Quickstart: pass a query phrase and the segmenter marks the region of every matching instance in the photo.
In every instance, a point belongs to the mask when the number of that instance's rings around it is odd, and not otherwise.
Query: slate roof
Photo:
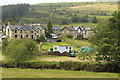
[[[12,30],[13,30],[17,28],[18,30],[23,29],[23,30],[30,29],[34,29],[34,30],[38,29],[42,30],[44,28],[40,26],[32,26],[20,25],[18,26],[12,25],[8,27]]]
[[[70,27],[64,27],[71,31],[75,31],[79,28],[82,30],[84,30],[80,27],[72,27],[74,26]],[[64,29],[63,27],[62,31]]]
[[[87,28],[84,26],[78,27],[80,26],[73,26],[69,27],[64,27],[62,30],[65,28],[66,28],[71,31],[76,31],[78,28],[82,30],[83,31],[84,30],[88,31],[92,29],[88,28]]]

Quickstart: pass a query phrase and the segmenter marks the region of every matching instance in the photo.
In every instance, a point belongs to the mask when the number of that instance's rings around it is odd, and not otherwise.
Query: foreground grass
[[[101,73],[93,72],[79,71],[71,71],[57,70],[47,70],[33,69],[25,69],[11,68],[2,68],[3,71],[2,76],[4,78],[118,78],[118,74],[116,73]]]

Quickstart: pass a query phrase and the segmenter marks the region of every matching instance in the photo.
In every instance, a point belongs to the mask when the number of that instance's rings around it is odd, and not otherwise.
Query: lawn
[[[62,40],[61,38],[62,42],[54,42],[44,43],[44,46],[43,44],[42,48],[44,51],[49,50],[54,46],[62,46],[69,45],[73,46],[73,47],[75,51],[80,50],[80,47],[85,46],[91,46],[91,43],[87,42],[89,41],[81,40],[75,40],[67,38],[62,38]],[[74,44],[73,45],[73,43],[74,43]]]
[[[79,71],[71,71],[57,70],[47,70],[33,69],[25,69],[11,68],[2,68],[3,74],[2,72],[2,77],[5,78],[118,78],[118,74],[116,73],[105,73],[101,72],[103,73],[93,72]]]

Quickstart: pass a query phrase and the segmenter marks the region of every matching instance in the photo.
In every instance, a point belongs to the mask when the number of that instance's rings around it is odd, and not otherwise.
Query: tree
[[[82,22],[89,22],[89,16],[87,15],[85,16],[84,16],[79,20]]]
[[[52,25],[50,20],[47,25],[47,28],[45,30],[45,34],[47,38],[50,37],[50,36],[52,32]]]
[[[6,27],[8,24],[9,22],[12,26],[13,25],[17,24],[14,22],[16,21],[11,18],[7,19],[4,23]]]
[[[66,37],[72,39],[73,39],[74,36],[71,34],[67,34]]]
[[[74,22],[79,22],[80,19],[79,16],[75,15],[73,17],[72,15],[71,21]]]
[[[40,42],[46,42],[45,36],[43,35],[39,35],[41,36],[37,39],[35,40],[39,43]]]
[[[97,18],[95,17],[92,18],[92,23],[97,23]]]
[[[118,35],[120,35],[120,31],[118,29],[120,26],[120,12],[118,12],[116,11],[113,15],[113,17],[108,20],[109,21],[103,22],[96,27],[95,33],[91,39],[91,42],[95,45],[97,46],[97,52],[98,50],[97,57],[96,59],[99,60],[104,60],[108,62],[111,62],[118,65],[120,69],[120,47],[119,43],[120,44]]]
[[[79,40],[83,40],[84,39],[83,34],[79,34],[76,39]]]
[[[33,40],[25,39],[14,39],[16,40],[12,40],[7,46],[5,52],[5,54],[7,57],[8,58],[17,64],[21,63],[19,62],[24,62],[34,57],[35,53],[37,53],[37,49],[36,44]]]
[[[2,51],[3,55],[6,49],[6,47],[9,43],[8,38],[6,38],[2,40]]]

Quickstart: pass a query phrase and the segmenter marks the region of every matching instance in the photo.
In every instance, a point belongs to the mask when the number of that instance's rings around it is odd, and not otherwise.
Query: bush
[[[84,38],[82,34],[79,34],[76,39],[79,40],[83,40]]]
[[[37,39],[35,40],[39,43],[40,42],[46,42],[45,36],[43,35],[39,35],[41,36]]]
[[[97,23],[97,18],[95,17],[92,18],[92,23]]]
[[[2,45],[2,49],[1,49],[3,53],[5,52],[6,48],[9,43],[8,38],[4,38],[6,39],[3,39]]]
[[[3,62],[2,67],[9,68],[13,68],[17,66],[18,68],[22,68],[22,69],[26,68],[41,69],[56,69],[69,70],[73,70],[78,71],[82,70],[86,71],[101,72],[114,72],[119,73],[120,67],[118,65],[111,63],[103,63],[105,64],[99,63],[90,63],[86,62],[85,64],[85,62],[69,61],[55,62],[44,61],[41,61],[37,62],[27,62],[16,64],[13,62]]]
[[[87,14],[86,16],[84,16],[79,20],[82,22],[89,22],[89,18]]]
[[[67,34],[66,37],[72,39],[73,39],[73,35],[69,34]]]
[[[37,53],[38,49],[37,50],[37,45],[33,40],[25,39],[14,39],[16,40],[12,40],[11,43],[8,44],[5,51],[5,54],[7,57],[8,58],[15,62],[16,64],[21,62],[25,62],[25,61],[30,59],[34,57],[32,56],[36,55],[34,54]]]

